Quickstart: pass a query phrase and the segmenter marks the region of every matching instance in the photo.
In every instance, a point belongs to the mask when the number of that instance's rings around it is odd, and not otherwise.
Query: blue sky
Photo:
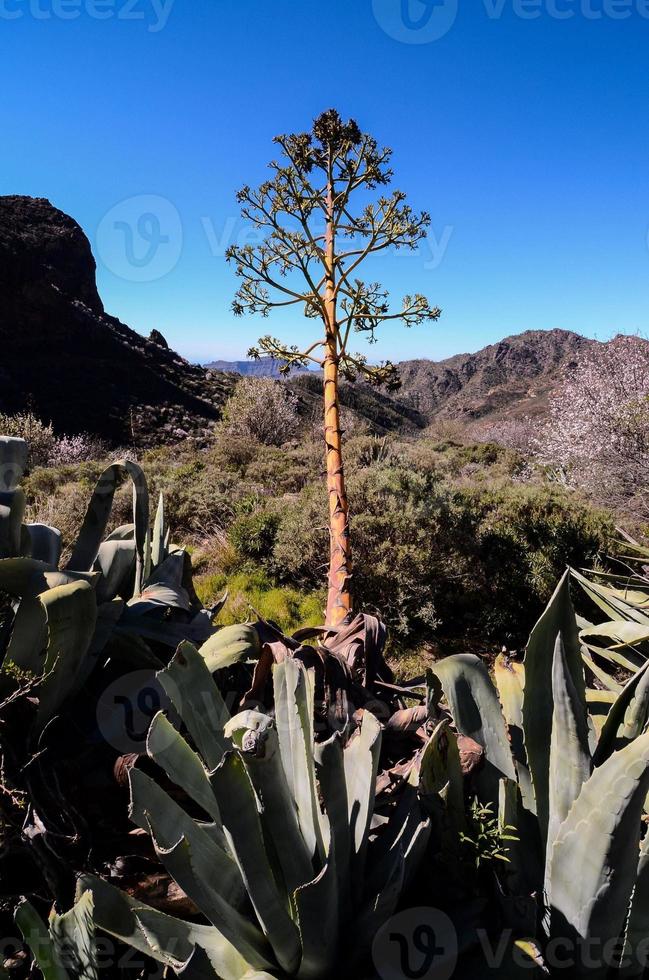
[[[44,196],[77,219],[90,238],[98,263],[98,282],[107,310],[143,334],[156,326],[183,355],[195,360],[242,356],[261,333],[271,332],[297,344],[312,335],[314,324],[279,312],[271,320],[233,318],[229,307],[237,282],[223,258],[224,247],[245,235],[233,196],[240,185],[263,180],[275,133],[306,129],[315,115],[333,105],[394,149],[395,183],[433,218],[431,247],[416,255],[386,257],[374,269],[398,300],[405,291],[422,291],[445,311],[439,324],[407,330],[391,324],[371,353],[375,358],[438,357],[476,348],[522,330],[561,327],[605,339],[615,332],[647,331],[649,288],[649,125],[649,0],[425,0],[133,0],[0,0],[0,192]]]

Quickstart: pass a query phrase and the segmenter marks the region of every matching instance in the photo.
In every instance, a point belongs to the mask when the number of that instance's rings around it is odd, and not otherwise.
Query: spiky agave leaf
[[[587,780],[556,836],[549,859],[548,893],[551,937],[574,942],[576,951],[587,949],[587,943],[596,943],[598,948],[618,939],[623,929],[636,878],[642,811],[649,787],[649,732],[609,757]],[[605,964],[593,971],[592,976],[606,975]],[[577,965],[577,974],[585,973],[586,967],[581,963]]]

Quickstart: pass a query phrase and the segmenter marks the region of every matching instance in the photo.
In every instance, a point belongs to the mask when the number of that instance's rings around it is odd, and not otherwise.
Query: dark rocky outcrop
[[[105,312],[96,288],[96,267],[89,243],[79,224],[43,199],[9,195],[0,199],[0,411],[15,412],[30,409],[62,433],[90,432],[113,442],[176,440],[182,433],[197,434],[205,431],[219,416],[221,406],[233,383],[223,375],[191,364],[169,349],[161,335],[146,339]]]

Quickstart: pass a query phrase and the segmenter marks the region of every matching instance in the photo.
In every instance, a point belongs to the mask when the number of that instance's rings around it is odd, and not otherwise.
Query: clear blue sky
[[[237,283],[221,252],[247,230],[238,222],[234,193],[241,184],[262,181],[275,133],[305,129],[319,111],[334,105],[393,148],[397,184],[433,216],[434,252],[386,258],[376,270],[396,297],[409,289],[424,292],[445,311],[438,325],[407,330],[391,325],[372,353],[378,357],[442,356],[478,347],[524,329],[561,327],[605,338],[617,331],[647,331],[649,304],[649,3],[645,0],[458,0],[408,0],[313,0],[0,0],[0,192],[44,196],[80,221],[97,255],[99,287],[107,309],[143,334],[156,326],[182,354],[196,360],[241,356],[260,333],[271,332],[298,343],[315,325],[277,313],[271,320],[233,318],[229,307]]]

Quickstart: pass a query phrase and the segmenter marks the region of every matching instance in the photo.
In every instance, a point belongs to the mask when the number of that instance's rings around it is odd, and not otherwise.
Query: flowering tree
[[[640,337],[619,335],[608,343],[594,347],[553,394],[550,405],[550,419],[538,438],[536,448],[540,461],[561,466],[568,480],[611,502],[627,503],[631,500],[646,512],[649,493],[649,342]]]
[[[282,158],[270,164],[271,177],[256,189],[245,186],[238,195],[243,217],[264,233],[261,244],[230,247],[228,255],[242,281],[233,305],[235,314],[251,313],[266,316],[274,309],[296,306],[319,325],[310,344],[301,349],[266,335],[249,353],[258,359],[262,353],[283,361],[286,369],[315,363],[323,372],[327,484],[329,499],[330,549],[327,625],[338,626],[351,613],[351,549],[348,506],[343,461],[339,401],[339,377],[395,387],[397,379],[393,364],[372,365],[352,347],[354,335],[362,332],[373,343],[377,331],[385,322],[399,320],[408,326],[438,319],[441,311],[420,294],[405,296],[400,307],[391,309],[387,291],[377,282],[360,278],[366,261],[390,248],[415,249],[427,233],[430,215],[413,211],[401,190],[373,197],[373,193],[391,182],[390,148],[381,148],[372,136],[362,132],[354,120],[344,122],[337,111],[329,110],[316,119],[311,132],[279,136],[275,140]]]

